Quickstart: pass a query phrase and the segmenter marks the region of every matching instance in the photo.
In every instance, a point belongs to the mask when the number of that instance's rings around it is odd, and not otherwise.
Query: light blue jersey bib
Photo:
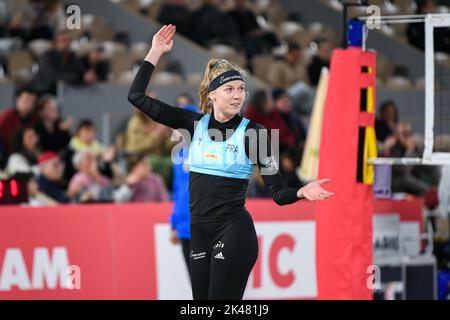
[[[235,132],[225,141],[221,142],[213,141],[208,134],[208,125],[211,115],[209,112],[201,118],[194,132],[194,136],[189,148],[189,170],[193,172],[232,178],[249,179],[252,173],[253,165],[245,152],[244,138],[245,130],[250,120],[243,118]],[[214,135],[214,129],[210,129],[212,135]],[[217,129],[215,129],[218,135],[221,132]]]

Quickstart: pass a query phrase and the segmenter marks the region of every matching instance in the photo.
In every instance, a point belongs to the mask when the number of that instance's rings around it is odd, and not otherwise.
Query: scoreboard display
[[[25,179],[13,178],[7,179],[0,179],[0,204],[17,204],[27,202],[28,198],[27,189],[27,183]]]

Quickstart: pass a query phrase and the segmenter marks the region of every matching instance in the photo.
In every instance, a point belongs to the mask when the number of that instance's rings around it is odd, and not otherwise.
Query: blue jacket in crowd
[[[174,209],[170,221],[172,228],[176,229],[180,239],[190,239],[190,220],[189,197],[188,185],[189,183],[189,169],[184,163],[188,156],[188,145],[186,148],[182,148],[179,152],[179,157],[183,159],[182,163],[173,165],[173,195]],[[191,105],[187,105],[182,108],[197,112],[198,112],[198,108]]]

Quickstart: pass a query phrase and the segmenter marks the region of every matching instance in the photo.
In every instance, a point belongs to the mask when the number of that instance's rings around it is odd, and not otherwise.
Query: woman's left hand
[[[331,179],[323,179],[321,180],[313,181],[309,183],[303,187],[298,190],[297,195],[300,198],[304,198],[310,201],[323,200],[324,200],[335,194],[332,192],[330,192],[321,187],[321,185],[327,183],[331,181]]]

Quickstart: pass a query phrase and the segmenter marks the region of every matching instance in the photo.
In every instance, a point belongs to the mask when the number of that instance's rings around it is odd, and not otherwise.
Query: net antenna
[[[450,165],[450,152],[435,152],[434,147],[435,101],[435,84],[434,29],[442,27],[450,27],[450,14],[429,14],[425,15],[402,15],[380,16],[376,17],[372,16],[362,17],[358,18],[364,22],[363,27],[363,48],[365,51],[365,43],[367,39],[369,31],[375,29],[380,29],[380,24],[418,23],[424,23],[425,27],[425,117],[424,140],[424,149],[422,158],[385,158],[381,157],[377,158],[369,158],[368,162],[374,164],[410,164],[433,165]]]

